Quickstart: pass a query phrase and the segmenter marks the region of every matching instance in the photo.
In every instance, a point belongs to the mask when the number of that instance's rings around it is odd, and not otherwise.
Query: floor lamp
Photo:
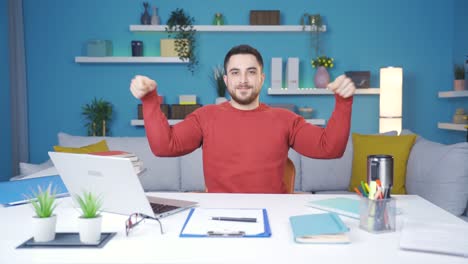
[[[386,67],[380,69],[380,107],[379,130],[380,133],[397,130],[399,134],[402,129],[402,89],[403,71],[401,67]]]

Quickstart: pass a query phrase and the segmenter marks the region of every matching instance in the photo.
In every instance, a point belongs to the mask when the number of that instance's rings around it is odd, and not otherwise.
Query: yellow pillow
[[[109,151],[109,149],[106,140],[103,140],[93,144],[77,148],[73,147],[69,147],[55,146],[53,147],[56,152],[76,153],[81,154],[85,154],[93,152],[98,152]]]
[[[367,182],[367,155],[383,154],[392,155],[394,159],[394,171],[392,194],[406,194],[405,181],[406,183],[406,167],[410,151],[416,139],[416,135],[385,136],[381,135],[364,135],[353,133],[352,136],[354,153],[353,156],[352,175],[349,190],[353,192],[355,187],[359,186],[361,181]]]

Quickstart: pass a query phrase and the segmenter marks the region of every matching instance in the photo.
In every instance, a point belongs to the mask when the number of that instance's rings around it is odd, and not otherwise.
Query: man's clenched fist
[[[356,89],[354,84],[351,79],[347,77],[344,75],[339,75],[333,82],[328,84],[327,88],[333,91],[334,93],[339,95],[344,98],[347,98],[355,94],[355,89]]]
[[[133,95],[134,96],[138,99],[140,99],[150,92],[157,89],[157,83],[153,80],[145,76],[137,75],[132,79],[130,86],[130,90]]]

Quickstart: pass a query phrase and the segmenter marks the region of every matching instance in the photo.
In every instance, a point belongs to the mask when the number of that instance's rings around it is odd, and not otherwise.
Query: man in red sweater
[[[259,102],[259,95],[264,82],[263,59],[257,50],[247,45],[241,45],[232,48],[225,57],[224,66],[226,74],[224,78],[231,100],[218,105],[209,105],[199,108],[176,125],[170,126],[165,116],[160,109],[160,102],[157,95],[157,82],[144,76],[137,76],[131,81],[130,90],[135,97],[142,100],[146,133],[153,153],[157,156],[167,157],[185,155],[200,147],[203,149],[203,163],[206,188],[210,192],[259,193],[286,193],[282,179],[289,148],[291,147],[302,155],[313,158],[337,158],[343,155],[349,135],[353,96],[355,89],[353,82],[344,75],[338,77],[326,87],[335,93],[335,108],[325,128],[315,126],[306,122],[304,118],[286,109],[273,108]]]

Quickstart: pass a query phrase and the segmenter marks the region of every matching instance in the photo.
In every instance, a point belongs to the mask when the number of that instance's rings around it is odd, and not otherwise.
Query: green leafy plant
[[[94,98],[90,104],[87,104],[82,107],[82,114],[88,122],[84,125],[86,126],[88,132],[88,136],[105,136],[110,134],[109,124],[112,120],[113,108],[112,104],[102,99],[98,99]]]
[[[93,193],[89,192],[83,192],[82,196],[76,195],[75,194],[75,199],[79,205],[81,209],[82,213],[82,218],[95,218],[99,216],[102,204],[102,201],[100,197],[94,195]]]
[[[224,74],[224,69],[221,65],[217,65],[217,66],[213,68],[213,73],[212,80],[217,92],[217,95],[220,97],[225,97],[226,93],[227,86],[226,85],[223,77],[225,73]]]
[[[330,57],[324,56],[320,56],[315,59],[311,60],[311,64],[313,68],[320,67],[318,66],[323,66],[327,68],[331,68],[334,67],[334,59]]]
[[[463,65],[455,65],[454,68],[454,76],[455,80],[464,80],[465,78],[465,71]]]
[[[43,190],[40,185],[38,188],[38,192],[32,191],[33,196],[26,196],[31,203],[38,218],[46,218],[51,217],[57,205],[55,202],[56,200],[56,188],[52,189],[52,184],[49,184],[47,189]]]
[[[181,60],[188,60],[188,66],[189,71],[193,74],[197,65],[198,65],[198,60],[196,56],[196,31],[193,25],[195,19],[187,14],[186,14],[184,10],[178,7],[175,11],[172,11],[167,22],[166,32],[168,32],[170,37],[172,33],[175,34],[175,48]]]

